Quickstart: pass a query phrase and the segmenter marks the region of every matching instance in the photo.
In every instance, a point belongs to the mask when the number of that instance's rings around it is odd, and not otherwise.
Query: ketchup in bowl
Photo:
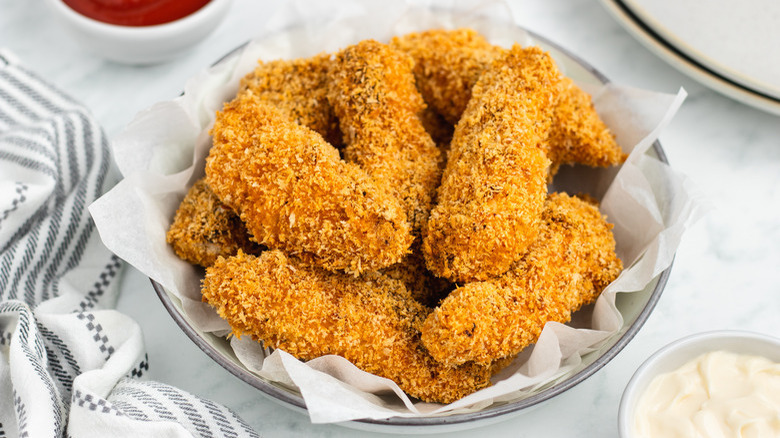
[[[177,20],[191,14],[206,5],[211,0],[63,0],[64,3],[77,12],[87,17],[106,23],[127,26],[146,26],[162,24]]]

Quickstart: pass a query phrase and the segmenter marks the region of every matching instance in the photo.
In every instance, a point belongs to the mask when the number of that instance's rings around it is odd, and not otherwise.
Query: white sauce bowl
[[[677,340],[660,349],[644,362],[637,370],[626,386],[620,404],[618,416],[618,429],[620,438],[638,438],[634,432],[634,421],[639,401],[654,378],[658,375],[674,371],[705,353],[722,350],[742,355],[762,356],[775,362],[780,362],[780,339],[762,334],[744,331],[734,331],[726,330],[700,333]]]

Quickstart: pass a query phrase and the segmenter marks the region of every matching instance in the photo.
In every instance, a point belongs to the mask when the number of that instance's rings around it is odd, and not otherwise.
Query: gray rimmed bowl
[[[384,419],[364,419],[339,424],[357,429],[389,433],[435,433],[468,429],[506,420],[536,407],[582,382],[600,369],[616,356],[636,335],[656,305],[667,282],[671,269],[671,264],[641,291],[617,295],[616,304],[624,319],[624,324],[619,333],[609,339],[597,350],[584,355],[578,368],[567,377],[543,389],[531,396],[514,401],[496,403],[478,412],[455,414],[421,418],[395,417]],[[198,330],[188,319],[182,310],[180,300],[155,281],[151,280],[153,287],[167,311],[190,339],[210,357],[235,376],[258,389],[265,396],[294,410],[306,413],[305,402],[299,392],[266,380],[254,374],[241,364],[225,338]],[[550,53],[559,62],[567,63],[566,74],[592,84],[605,84],[610,81],[602,74],[582,60],[541,36],[528,32],[535,42]],[[656,141],[646,153],[664,163],[668,163],[660,143]],[[227,59],[239,51],[240,47],[223,58]]]

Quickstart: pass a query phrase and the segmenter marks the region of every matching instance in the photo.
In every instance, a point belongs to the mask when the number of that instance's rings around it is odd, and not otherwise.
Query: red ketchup
[[[211,0],[63,0],[64,3],[77,12],[85,16],[105,23],[128,26],[146,26],[167,23],[182,18],[195,12],[207,4]]]

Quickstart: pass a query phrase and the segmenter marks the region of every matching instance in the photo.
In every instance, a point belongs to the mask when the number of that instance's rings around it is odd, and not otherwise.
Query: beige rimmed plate
[[[719,93],[742,103],[775,115],[780,115],[780,98],[776,98],[774,94],[763,93],[759,90],[747,87],[744,83],[736,81],[720,74],[706,64],[684,52],[678,47],[665,40],[662,36],[635,14],[633,10],[620,0],[601,0],[602,5],[620,25],[650,51],[679,71],[700,83]],[[780,59],[772,54],[758,55],[754,56],[773,56]]]
[[[780,3],[775,0],[742,0],[738,2],[727,0],[711,0],[704,2],[697,0],[621,0],[628,9],[666,42],[699,63],[721,76],[737,83],[743,87],[780,100],[780,58],[777,54],[780,40]]]

